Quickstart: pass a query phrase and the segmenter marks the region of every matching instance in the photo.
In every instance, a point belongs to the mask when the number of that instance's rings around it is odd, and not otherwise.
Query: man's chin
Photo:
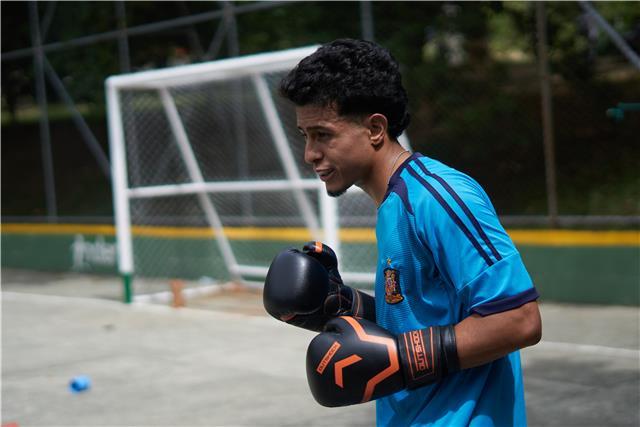
[[[338,197],[345,193],[347,191],[348,187],[346,188],[335,190],[329,190],[327,187],[327,194],[331,197]]]

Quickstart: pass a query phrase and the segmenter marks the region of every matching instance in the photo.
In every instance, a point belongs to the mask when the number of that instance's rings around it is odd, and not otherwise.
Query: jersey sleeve
[[[422,168],[411,173],[427,190],[415,210],[416,226],[421,240],[432,254],[436,267],[445,280],[453,286],[467,314],[477,313],[482,316],[513,309],[539,297],[518,251],[502,226],[486,193],[474,180],[462,174],[444,178]]]

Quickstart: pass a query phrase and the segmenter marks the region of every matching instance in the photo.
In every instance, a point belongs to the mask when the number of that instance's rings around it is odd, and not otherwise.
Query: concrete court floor
[[[363,426],[375,424],[373,403],[337,409],[321,408],[311,397],[305,380],[304,365],[305,348],[314,333],[277,322],[262,312],[260,293],[237,291],[189,300],[189,308],[175,309],[159,305],[143,304],[125,305],[112,300],[118,298],[117,279],[59,275],[47,282],[45,275],[2,271],[2,423],[16,422],[19,426],[299,426]],[[640,426],[639,312],[637,308],[559,305],[542,303],[543,343],[522,351],[529,426]],[[66,386],[70,378],[82,374],[90,376],[93,387],[84,393],[71,394]],[[79,292],[75,282],[86,284]]]

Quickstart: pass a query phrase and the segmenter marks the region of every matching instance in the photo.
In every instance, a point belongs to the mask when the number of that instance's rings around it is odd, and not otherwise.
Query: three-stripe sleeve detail
[[[433,186],[415,170],[409,166],[407,170],[411,176],[415,178],[419,182],[428,190],[444,209],[454,222],[461,230],[476,250],[489,266],[493,265],[494,262],[482,247],[478,241],[456,213]],[[419,163],[420,161],[414,163]]]
[[[444,189],[450,194],[466,215],[477,232],[483,241],[489,249],[496,260],[499,261],[503,258],[499,253],[486,234],[481,225],[465,203],[450,185],[441,177],[431,172],[419,161],[414,163],[421,169],[424,174],[437,180]]]

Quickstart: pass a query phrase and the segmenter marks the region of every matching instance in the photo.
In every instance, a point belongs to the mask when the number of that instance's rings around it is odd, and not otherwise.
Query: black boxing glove
[[[325,268],[329,276],[330,286],[330,291],[325,302],[325,309],[327,312],[334,313],[334,316],[341,315],[362,318],[375,322],[376,321],[375,306],[375,300],[372,296],[353,288],[344,285],[338,270],[338,261],[335,253],[329,246],[318,241],[312,241],[305,244],[303,248],[304,253],[318,260]]]
[[[265,282],[263,294],[263,301],[266,311],[275,318],[293,325],[316,331],[322,331],[327,321],[335,316],[346,315],[361,317],[366,314],[375,320],[375,305],[373,297],[344,286],[337,270],[337,260],[332,264],[336,267],[330,271],[318,258],[294,249],[287,249],[278,254],[274,259],[269,269]],[[327,254],[335,259],[335,255],[331,249],[325,246],[328,250]]]
[[[314,338],[309,345],[306,358],[307,379],[312,393],[317,402],[328,407],[345,406],[374,400],[407,388],[412,389],[441,380],[445,375],[460,370],[453,326],[435,326],[403,333],[396,337],[392,333],[372,322],[351,317],[338,317],[326,323],[325,331]]]

